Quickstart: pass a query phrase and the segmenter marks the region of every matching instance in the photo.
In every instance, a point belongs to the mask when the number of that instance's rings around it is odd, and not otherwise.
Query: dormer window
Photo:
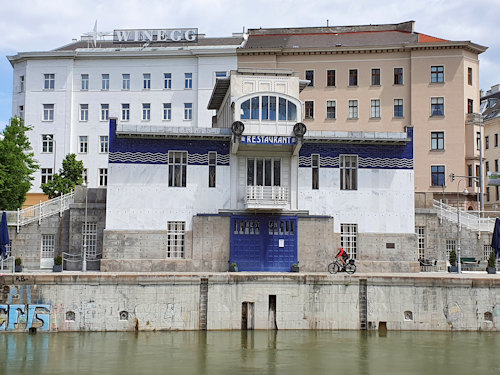
[[[296,121],[297,117],[297,105],[285,98],[272,95],[261,95],[259,96],[255,96],[241,103],[240,120],[274,121]]]

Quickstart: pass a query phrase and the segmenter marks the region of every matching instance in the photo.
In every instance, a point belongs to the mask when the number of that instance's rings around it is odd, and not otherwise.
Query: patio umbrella
[[[495,223],[492,240],[491,245],[492,248],[495,249],[497,258],[500,257],[500,218],[496,218]]]
[[[7,219],[6,213],[5,210],[2,214],[2,218],[0,222],[0,254],[4,259],[6,256],[6,245],[9,245],[10,241],[9,242],[9,237]]]

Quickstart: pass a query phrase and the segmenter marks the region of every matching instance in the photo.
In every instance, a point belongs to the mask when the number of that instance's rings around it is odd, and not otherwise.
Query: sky
[[[0,13],[0,129],[4,128],[12,114],[13,69],[6,56],[14,55],[18,52],[47,51],[69,43],[92,29],[96,20],[99,32],[130,28],[196,28],[208,37],[225,36],[251,28],[326,26],[327,20],[331,26],[397,23],[411,20],[415,21],[415,31],[449,40],[470,41],[490,48],[480,56],[480,87],[485,90],[500,82],[500,0],[283,0],[255,0],[249,1],[231,0],[50,0],[19,0],[15,1],[3,1]]]

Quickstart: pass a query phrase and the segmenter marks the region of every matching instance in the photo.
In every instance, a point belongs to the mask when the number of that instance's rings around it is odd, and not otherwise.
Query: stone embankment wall
[[[368,329],[407,330],[437,330],[500,331],[500,277],[496,275],[450,275],[445,273],[373,275],[354,274],[351,278],[347,275],[256,273],[156,273],[113,274],[109,273],[68,273],[62,274],[5,274],[0,276],[0,332],[4,333],[34,330],[41,331],[116,331],[226,329],[359,329],[365,325]]]

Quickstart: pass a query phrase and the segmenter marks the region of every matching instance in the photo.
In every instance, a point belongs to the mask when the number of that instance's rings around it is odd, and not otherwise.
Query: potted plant
[[[457,261],[457,256],[455,250],[451,250],[449,258],[450,266],[448,269],[449,272],[458,272]]]
[[[16,258],[15,259],[15,272],[22,272],[23,268],[22,263],[22,259],[18,257]]]
[[[57,255],[54,259],[53,272],[62,272],[62,262],[63,260],[61,255]]]
[[[493,249],[488,259],[487,269],[487,273],[490,274],[496,274],[496,257],[495,250]]]
[[[291,268],[291,272],[299,272],[299,267],[297,263],[293,263],[295,264],[292,264]]]
[[[234,262],[230,264],[229,269],[230,272],[238,272],[238,268],[237,263]]]

